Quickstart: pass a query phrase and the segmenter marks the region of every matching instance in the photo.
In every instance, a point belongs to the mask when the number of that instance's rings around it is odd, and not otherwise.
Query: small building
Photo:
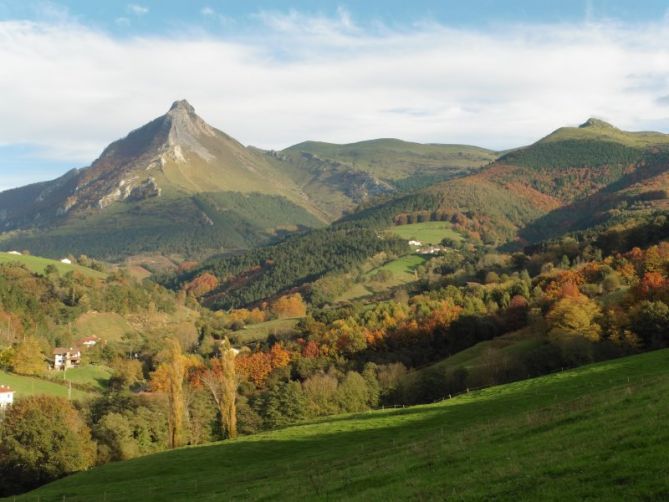
[[[95,346],[96,346],[100,339],[96,336],[90,336],[81,339],[77,341],[77,346],[87,349],[89,349]]]
[[[0,409],[4,409],[13,404],[14,396],[14,391],[8,386],[0,385]]]
[[[53,354],[54,362],[53,367],[57,370],[64,370],[70,368],[79,366],[81,358],[81,353],[78,349],[70,348],[64,348],[60,347],[54,349]]]
[[[409,245],[414,246],[420,246],[422,245],[421,241],[415,240],[409,240],[408,243]]]
[[[9,251],[7,254],[18,256],[21,256],[22,254],[20,252],[16,251]]]
[[[72,261],[68,258],[64,258],[59,261],[64,264],[71,265],[72,263]]]

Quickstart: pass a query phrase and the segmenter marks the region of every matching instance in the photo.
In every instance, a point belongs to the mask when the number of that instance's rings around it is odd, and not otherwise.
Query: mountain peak
[[[187,100],[183,99],[182,100],[178,100],[174,102],[170,108],[169,112],[177,112],[196,113],[194,108]]]
[[[578,127],[581,128],[598,128],[613,129],[617,129],[616,127],[603,120],[592,117]]]

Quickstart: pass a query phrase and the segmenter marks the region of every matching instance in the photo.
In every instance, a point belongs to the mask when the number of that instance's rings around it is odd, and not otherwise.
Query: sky
[[[669,130],[669,11],[665,1],[573,0],[547,2],[532,0],[412,0],[330,2],[325,0],[207,1],[62,1],[0,0],[0,190],[57,177],[72,168],[88,166],[107,144],[167,111],[174,100],[186,98],[206,121],[248,145],[277,150],[308,139],[341,143],[390,136],[412,141],[473,144],[498,150],[528,144],[564,125],[577,125],[594,115],[627,130]]]

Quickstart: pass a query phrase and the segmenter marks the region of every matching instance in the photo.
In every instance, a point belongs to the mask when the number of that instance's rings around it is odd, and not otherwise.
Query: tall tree
[[[211,361],[211,365],[202,375],[201,380],[209,390],[218,407],[221,425],[221,429],[228,439],[233,439],[237,437],[237,419],[236,404],[238,381],[235,366],[235,361],[236,353],[231,347],[227,337],[221,345],[220,353],[220,357]]]
[[[169,443],[171,448],[175,448],[185,444],[185,420],[186,410],[184,394],[184,381],[186,374],[186,361],[182,351],[180,343],[176,339],[170,338],[167,343],[167,357],[165,363],[167,371],[167,375],[169,412],[168,425],[169,423]]]

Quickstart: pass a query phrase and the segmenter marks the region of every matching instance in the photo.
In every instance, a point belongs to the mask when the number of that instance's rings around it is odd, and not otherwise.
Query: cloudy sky
[[[308,139],[348,142],[379,137],[394,137],[421,142],[466,143],[499,149],[530,143],[561,125],[575,125],[594,115],[629,130],[653,129],[669,132],[669,12],[664,1],[509,0],[332,2],[323,0],[209,1],[170,2],[166,0],[122,2],[0,0],[0,189],[55,177],[68,169],[88,165],[108,143],[166,111],[174,100],[187,98],[205,120],[247,144],[277,149]]]

